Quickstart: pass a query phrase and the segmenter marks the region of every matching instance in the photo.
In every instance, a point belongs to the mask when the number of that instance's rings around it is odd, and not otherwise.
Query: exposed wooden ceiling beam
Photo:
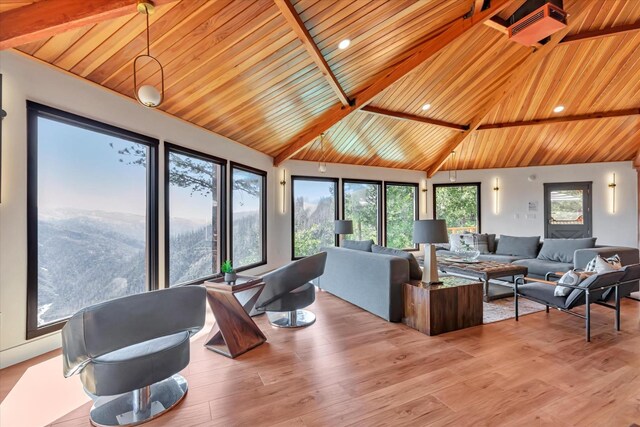
[[[468,19],[460,18],[452,23],[444,31],[424,42],[414,50],[413,54],[397,65],[368,87],[356,95],[350,106],[346,107],[340,104],[334,106],[325,111],[310,127],[304,130],[287,143],[285,148],[274,158],[274,165],[277,166],[292,156],[324,132],[353,112],[365,106],[384,90],[408,74],[462,35],[491,17],[514,0],[493,0],[490,8],[477,14]]]
[[[485,130],[518,127],[538,125],[544,125],[558,123],[572,122],[596,119],[640,115],[640,108],[633,108],[635,109],[630,109],[614,111],[593,113],[588,114],[541,119],[537,119],[526,121],[500,123],[480,125],[477,130]]]
[[[640,21],[633,24],[618,26],[592,31],[585,32],[572,35],[568,35],[559,43],[564,44],[585,41],[618,35],[633,32],[640,31]]]
[[[93,0],[89,1],[73,0],[42,0],[42,1],[8,11],[0,14],[0,51],[56,35],[73,29],[130,14],[136,13],[136,0]],[[156,6],[176,0],[154,0]]]
[[[576,3],[572,11],[573,15],[572,21],[567,27],[553,35],[550,41],[538,49],[533,50],[511,73],[507,79],[481,107],[474,116],[470,122],[469,129],[462,132],[454,137],[445,147],[441,153],[431,165],[426,173],[430,179],[442,166],[446,161],[451,153],[466,141],[473,132],[477,130],[492,110],[505,98],[509,95],[516,86],[526,79],[552,50],[559,45],[560,42],[579,20],[589,7],[583,3]]]
[[[640,148],[634,160],[634,167],[639,170],[638,171],[638,172],[640,176]],[[640,191],[640,187],[639,190],[637,191]],[[639,232],[640,234],[640,229]],[[640,210],[640,207],[639,208]]]
[[[462,131],[467,129],[468,126],[443,121],[420,116],[407,113],[388,110],[372,106],[366,106],[361,109],[361,111],[374,114],[397,119],[406,120],[428,124]]]
[[[316,44],[294,7],[289,0],[273,0],[281,13],[302,43],[309,54],[331,87],[342,104],[347,107],[350,103],[350,100],[342,88]]]

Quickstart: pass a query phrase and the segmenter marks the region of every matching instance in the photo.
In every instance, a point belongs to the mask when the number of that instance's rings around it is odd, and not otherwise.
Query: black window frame
[[[194,285],[201,284],[220,275],[218,271],[209,276],[170,286],[170,184],[169,177],[170,153],[174,153],[188,156],[217,164],[221,167],[220,176],[220,198],[219,202],[220,220],[219,241],[220,253],[220,264],[226,259],[227,237],[227,225],[226,221],[227,215],[227,172],[228,160],[218,157],[196,150],[165,141],[164,144],[164,219],[164,242],[165,246],[164,255],[165,288]]]
[[[345,185],[350,183],[359,184],[372,184],[378,186],[378,209],[377,220],[377,245],[383,245],[383,238],[385,234],[385,230],[383,228],[385,220],[383,216],[384,212],[383,210],[384,200],[384,194],[383,190],[384,182],[380,180],[354,179],[347,179],[343,178],[341,188],[341,219],[345,219]]]
[[[27,111],[27,313],[26,320],[27,326],[26,339],[28,340],[60,330],[66,323],[68,318],[38,327],[37,315],[38,311],[38,164],[38,118],[44,118],[87,130],[112,136],[144,145],[149,148],[148,163],[146,170],[147,180],[147,228],[146,232],[147,246],[147,291],[158,289],[159,244],[158,233],[158,158],[159,140],[151,137],[35,102],[28,99],[26,103]]]
[[[334,216],[334,221],[339,219],[339,214],[340,194],[341,190],[340,183],[340,178],[299,175],[293,175],[290,177],[291,185],[290,196],[291,216],[291,234],[290,238],[291,254],[291,259],[292,261],[304,258],[304,257],[295,257],[295,229],[294,206],[295,201],[294,186],[295,179],[296,180],[322,182],[333,182],[336,190],[334,208],[335,211]],[[338,247],[338,235],[334,234],[334,245]]]
[[[482,210],[481,199],[481,182],[456,182],[454,183],[434,183],[432,190],[432,211],[434,219],[438,219],[436,215],[436,206],[437,188],[442,187],[448,187],[469,186],[476,187],[477,191],[477,204],[478,224],[478,228],[477,233],[482,233],[482,218],[481,214]]]
[[[229,257],[234,264],[234,271],[241,272],[267,264],[268,260],[267,247],[268,249],[267,236],[268,213],[267,209],[268,205],[267,201],[268,191],[268,172],[263,170],[239,163],[231,161],[229,169],[229,183],[228,187],[229,195],[229,220],[228,225],[229,229],[228,233]],[[262,187],[263,191],[262,200],[262,216],[261,220],[262,234],[262,259],[255,263],[239,267],[236,267],[233,258],[233,173],[234,169],[243,171],[253,173],[262,177]]]
[[[388,241],[388,237],[387,233],[388,229],[387,224],[388,219],[387,198],[387,187],[393,186],[400,187],[413,187],[414,191],[414,221],[419,220],[419,184],[417,183],[410,182],[388,181],[384,181],[383,185],[384,187],[383,191],[384,195],[384,246],[387,247]],[[420,246],[414,243],[414,246],[411,248],[396,248],[409,252],[418,251]]]

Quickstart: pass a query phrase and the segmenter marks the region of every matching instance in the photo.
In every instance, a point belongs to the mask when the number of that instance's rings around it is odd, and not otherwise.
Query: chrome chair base
[[[135,426],[152,420],[175,407],[185,396],[188,388],[186,380],[180,375],[176,374],[169,378],[141,389],[115,396],[101,396],[96,399],[90,413],[90,420],[93,425],[99,427],[124,426]]]
[[[315,314],[307,310],[294,310],[296,311],[284,312],[271,312],[267,311],[267,315],[270,323],[273,326],[281,328],[296,328],[309,326],[315,322],[316,318]]]

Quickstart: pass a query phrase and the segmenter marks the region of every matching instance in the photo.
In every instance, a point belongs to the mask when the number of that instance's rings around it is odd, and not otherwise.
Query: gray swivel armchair
[[[609,272],[593,275],[583,281],[578,285],[561,284],[565,287],[573,288],[572,292],[566,297],[554,296],[555,284],[551,282],[545,283],[535,283],[521,284],[520,280],[516,280],[514,289],[515,315],[515,320],[518,321],[518,299],[522,297],[546,305],[547,312],[552,307],[564,312],[585,319],[586,335],[586,341],[590,343],[590,305],[593,303],[615,309],[615,328],[620,331],[620,296],[618,288],[626,272],[618,270]],[[613,294],[617,295],[615,306],[604,303],[602,299],[606,292],[611,289],[615,290]],[[585,315],[574,312],[573,309],[585,305]]]
[[[136,425],[150,420],[169,410],[182,400],[187,390],[186,380],[178,373],[188,365],[190,357],[190,337],[204,326],[205,316],[206,290],[199,286],[188,286],[150,292],[119,298],[85,308],[70,318],[62,331],[63,371],[65,378],[78,373],[85,389],[95,402],[89,414],[93,425],[104,426]]]
[[[314,323],[316,318],[312,312],[301,309],[312,304],[315,299],[315,288],[311,281],[324,273],[327,256],[326,251],[298,260],[267,274],[263,278],[265,285],[264,289],[256,305],[256,310],[261,313],[266,311],[270,322],[274,327],[293,328],[308,326]]]

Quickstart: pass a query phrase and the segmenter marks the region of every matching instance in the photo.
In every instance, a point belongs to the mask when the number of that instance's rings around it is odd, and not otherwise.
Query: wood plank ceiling
[[[182,0],[159,6],[151,21],[151,51],[165,67],[166,94],[163,111],[273,156],[279,154],[295,136],[307,130],[321,114],[341,102],[273,0]],[[469,11],[474,0],[336,0],[298,0],[291,3],[347,96],[361,92],[413,53],[417,47]],[[630,31],[613,36],[560,44],[535,67],[522,82],[491,111],[483,125],[525,121],[640,108],[640,31]],[[481,24],[449,44],[443,50],[377,96],[369,106],[465,126],[515,69],[530,53],[530,49],[509,41],[502,32]],[[466,169],[628,160],[634,159],[640,147],[640,114],[626,116],[473,131],[456,150],[455,162],[446,162],[442,168]],[[360,110],[347,116],[326,132],[324,151],[315,140],[294,155],[294,159],[427,170],[445,153],[459,130],[416,121],[399,119]],[[133,98],[132,59],[145,49],[144,20],[132,7],[132,14],[74,30],[18,47],[21,52]],[[588,10],[573,26],[568,36],[640,23],[640,0],[589,0]],[[141,69],[144,82],[154,82],[158,76],[151,67]],[[0,11],[29,2],[0,0]],[[345,38],[351,39],[351,47],[341,51],[336,45]],[[565,7],[570,13],[576,0],[565,0]],[[552,113],[556,105],[566,106],[561,114]],[[425,103],[432,104],[428,111],[421,110]]]

